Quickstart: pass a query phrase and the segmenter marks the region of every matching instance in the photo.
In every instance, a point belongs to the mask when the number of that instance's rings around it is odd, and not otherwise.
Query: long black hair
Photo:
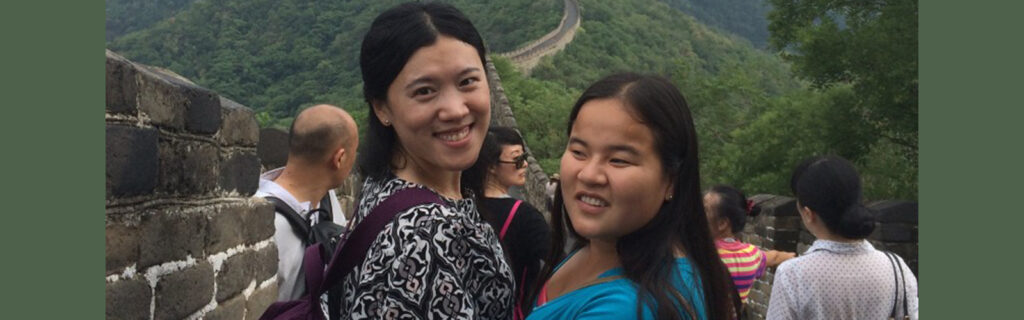
[[[399,5],[387,10],[376,17],[363,39],[360,55],[360,65],[362,74],[364,98],[370,110],[366,122],[367,133],[358,156],[359,171],[366,178],[383,179],[391,169],[393,152],[399,142],[393,128],[383,126],[373,110],[373,101],[387,101],[387,90],[413,54],[422,47],[433,45],[441,35],[452,37],[473,46],[479,55],[482,65],[486,65],[486,50],[482,39],[476,28],[464,14],[451,5],[437,2],[422,3],[412,2]],[[481,190],[472,190],[478,194]]]
[[[638,318],[644,303],[653,309],[657,319],[683,319],[678,309],[684,302],[671,283],[675,266],[675,250],[680,247],[693,264],[705,298],[705,309],[710,319],[734,319],[740,307],[740,300],[728,272],[718,256],[704,211],[701,195],[697,139],[692,117],[687,104],[680,91],[665,78],[654,76],[646,76],[630,73],[622,73],[608,76],[591,85],[576,102],[570,114],[567,129],[569,135],[582,106],[593,99],[616,98],[622,101],[638,120],[646,125],[654,135],[656,149],[663,164],[663,172],[674,185],[672,198],[663,204],[654,218],[639,229],[620,238],[615,246],[626,277],[638,285]],[[556,192],[553,204],[552,226],[553,232],[552,247],[544,269],[535,288],[540,288],[553,273],[554,267],[565,258],[566,229],[576,242],[577,250],[589,241],[576,233],[565,211],[561,192]]]
[[[818,215],[830,232],[849,239],[863,239],[871,234],[875,226],[875,218],[874,213],[863,205],[862,193],[860,177],[852,163],[840,156],[820,156],[807,159],[797,166],[791,178],[790,186],[800,205],[808,207]]]

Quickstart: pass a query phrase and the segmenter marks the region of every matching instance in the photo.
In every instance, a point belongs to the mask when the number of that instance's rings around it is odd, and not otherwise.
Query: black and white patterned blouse
[[[447,207],[432,203],[418,205],[396,215],[393,222],[386,226],[370,246],[365,261],[349,274],[342,282],[344,294],[341,304],[342,319],[510,319],[513,306],[513,275],[506,261],[494,230],[481,219],[472,199],[456,200],[441,196]],[[420,185],[392,176],[388,179],[379,182],[368,178],[364,183],[359,207],[354,218],[357,225],[378,205],[399,190]]]

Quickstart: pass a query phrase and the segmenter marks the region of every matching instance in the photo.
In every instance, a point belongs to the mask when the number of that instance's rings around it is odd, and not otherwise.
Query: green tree
[[[837,85],[852,85],[854,93],[849,104],[874,130],[873,134],[891,144],[899,146],[896,150],[916,167],[918,143],[918,37],[918,4],[916,0],[845,1],[841,0],[770,0],[773,8],[769,15],[772,47],[781,50],[784,58],[792,62],[796,72],[819,89]]]

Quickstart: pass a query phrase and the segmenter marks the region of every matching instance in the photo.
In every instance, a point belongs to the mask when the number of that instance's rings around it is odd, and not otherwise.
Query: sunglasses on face
[[[514,164],[516,169],[520,169],[526,166],[527,164],[527,155],[524,153],[512,159],[514,160],[512,161],[503,161],[499,159],[498,163],[501,163]]]

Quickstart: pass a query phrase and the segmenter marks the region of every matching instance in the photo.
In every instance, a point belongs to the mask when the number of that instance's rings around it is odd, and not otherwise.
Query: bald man
[[[337,107],[329,105],[317,105],[304,110],[295,118],[289,132],[289,155],[285,166],[261,174],[257,197],[276,197],[301,216],[314,224],[321,220],[317,210],[310,217],[310,212],[329,202],[333,222],[342,226],[346,225],[345,217],[333,189],[338,187],[345,181],[353,166],[359,141],[356,123],[348,113]],[[274,222],[275,228],[274,239],[278,248],[278,301],[297,300],[305,294],[305,286],[302,264],[305,248],[303,241],[290,224],[284,213],[276,212]]]

